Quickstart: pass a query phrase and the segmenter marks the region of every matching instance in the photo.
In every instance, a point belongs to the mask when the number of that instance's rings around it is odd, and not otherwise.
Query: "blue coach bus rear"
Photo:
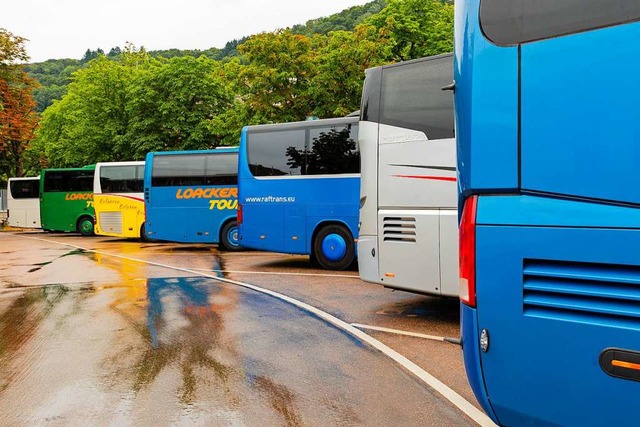
[[[500,425],[635,425],[640,382],[640,233],[640,188],[634,180],[640,155],[640,121],[638,115],[640,60],[640,3],[636,0],[456,0],[454,63],[461,223],[460,263],[464,359],[470,383],[482,407]]]
[[[357,143],[358,117],[343,118],[245,127],[242,131],[239,162],[239,194],[240,206],[239,223],[241,246],[249,248],[277,252],[309,255],[325,269],[346,269],[356,260],[355,247],[359,210],[360,158]]]
[[[239,249],[236,217],[237,207],[237,170],[238,148],[223,148],[212,150],[163,152],[150,153],[146,156],[144,187],[145,208],[146,212],[145,233],[148,239],[189,243],[219,243],[224,249],[231,250]]]

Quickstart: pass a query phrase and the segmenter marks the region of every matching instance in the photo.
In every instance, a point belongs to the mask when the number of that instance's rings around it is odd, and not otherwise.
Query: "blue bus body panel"
[[[480,0],[456,1],[454,64],[460,201],[479,193],[476,221],[476,284],[477,308],[462,307],[462,323],[465,365],[472,388],[482,406],[495,421],[507,426],[550,425],[575,426],[636,425],[640,382],[609,376],[598,363],[602,351],[611,348],[640,352],[640,208],[640,188],[634,180],[637,160],[640,156],[640,122],[637,111],[640,87],[637,81],[640,74],[640,23],[635,22],[512,46],[496,46],[485,39],[478,18]],[[491,339],[487,353],[479,351],[479,334],[485,328]]]
[[[640,38],[640,22],[638,22],[522,45],[522,189],[630,203],[640,203],[640,187],[634,178],[637,174],[640,155],[640,114],[637,109],[640,98],[640,44],[635,42]]]
[[[187,243],[219,243],[221,226],[227,221],[236,218],[237,195],[237,186],[214,186],[210,185],[190,186],[151,186],[153,157],[175,154],[203,153],[208,154],[221,154],[239,152],[237,148],[211,150],[151,153],[146,156],[144,185],[145,191],[145,213],[146,217],[145,226],[148,237],[158,240]],[[212,198],[200,197],[184,198],[185,192],[189,190],[217,188],[228,197]],[[212,204],[212,200],[225,200],[225,205]],[[149,195],[146,194],[146,189],[150,189]]]
[[[627,207],[582,205],[585,213],[572,210],[577,220],[574,225],[565,220],[562,226],[550,225],[553,215],[564,216],[564,201],[544,203],[519,203],[513,198],[496,196],[479,198],[476,243],[477,317],[478,329],[464,331],[466,340],[477,340],[478,330],[487,329],[490,335],[490,347],[481,360],[488,397],[499,420],[505,425],[561,425],[565,426],[628,425],[633,420],[640,390],[640,383],[610,376],[599,366],[599,356],[607,347],[640,351],[640,250],[640,222],[636,221],[636,229],[616,228],[628,224],[625,220],[615,220]],[[603,212],[603,218],[612,218],[611,227],[605,227],[601,221],[590,222],[585,219],[593,216],[595,210]],[[517,218],[520,224],[503,223],[505,218]],[[639,212],[634,212],[635,219],[640,220]]]
[[[348,227],[355,239],[358,235],[359,201],[360,177],[348,175],[344,176],[316,177],[299,176],[286,178],[254,178],[248,167],[246,148],[246,128],[242,131],[239,159],[239,200],[242,205],[243,221],[239,226],[240,242],[243,247],[260,250],[296,254],[310,254],[314,230],[321,224],[330,222],[343,224]]]
[[[519,196],[509,195],[480,198],[476,221],[480,224],[523,225],[543,227],[576,227],[619,228],[640,228],[640,209],[630,207],[600,204],[588,202],[548,198],[528,195]]]
[[[456,2],[455,31],[454,77],[456,84],[456,93],[463,93],[464,97],[456,96],[455,101],[456,125],[456,138],[467,143],[458,145],[458,169],[460,193],[466,196],[471,190],[489,192],[498,189],[504,191],[518,188],[518,48],[500,48],[488,42],[477,29],[479,0]],[[478,112],[491,110],[492,114],[478,114]]]

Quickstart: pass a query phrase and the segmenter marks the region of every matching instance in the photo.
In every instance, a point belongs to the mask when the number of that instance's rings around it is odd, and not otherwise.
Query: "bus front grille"
[[[122,212],[105,212],[100,214],[99,219],[99,226],[102,231],[109,233],[122,234]]]
[[[397,242],[416,243],[416,219],[413,217],[383,217],[383,240]]]

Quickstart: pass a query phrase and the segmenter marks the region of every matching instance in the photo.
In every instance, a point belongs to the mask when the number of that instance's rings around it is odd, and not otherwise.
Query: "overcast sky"
[[[18,0],[3,2],[0,13],[0,27],[30,40],[25,45],[33,63],[53,58],[81,58],[86,50],[101,48],[106,52],[114,46],[123,47],[127,41],[138,47],[143,46],[148,50],[177,48],[182,49],[207,49],[211,47],[223,47],[226,42],[243,36],[304,23],[308,20],[332,14],[352,6],[366,4],[369,0],[198,0],[99,0]]]

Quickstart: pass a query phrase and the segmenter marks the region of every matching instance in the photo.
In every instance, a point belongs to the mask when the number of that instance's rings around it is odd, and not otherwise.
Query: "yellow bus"
[[[126,238],[144,238],[145,208],[143,196],[144,161],[133,161],[131,162],[119,162],[97,163],[94,178],[94,205],[96,217],[95,232],[98,235]]]

